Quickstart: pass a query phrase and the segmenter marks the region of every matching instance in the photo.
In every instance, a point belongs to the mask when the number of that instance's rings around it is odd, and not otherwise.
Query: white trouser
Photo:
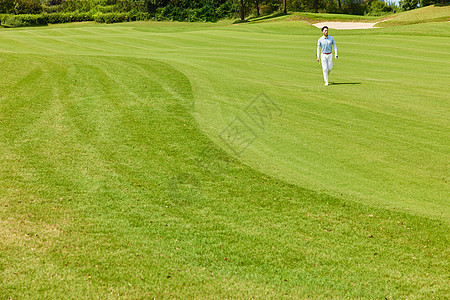
[[[321,53],[321,60],[323,72],[324,80],[327,84],[328,82],[328,76],[333,67],[332,54],[327,54]]]

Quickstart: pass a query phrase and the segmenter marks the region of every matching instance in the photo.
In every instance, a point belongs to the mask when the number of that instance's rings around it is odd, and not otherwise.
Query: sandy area
[[[323,23],[319,23],[313,24],[313,25],[318,28],[322,28],[323,26],[327,26],[332,29],[364,29],[377,28],[373,26],[377,23],[368,23],[348,22],[321,22]]]

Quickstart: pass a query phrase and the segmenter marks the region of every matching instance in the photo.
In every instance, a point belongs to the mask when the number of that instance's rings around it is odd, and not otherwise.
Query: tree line
[[[277,12],[286,13],[290,11],[340,13],[362,15],[366,14],[379,15],[392,11],[396,7],[381,0],[0,0],[0,14],[5,14],[0,17],[3,20],[19,15],[29,15],[21,19],[29,19],[31,23],[36,22],[55,22],[60,23],[64,22],[90,20],[109,22],[133,20],[151,20],[194,21],[213,22],[223,18],[239,18],[243,21],[250,16],[257,17]],[[401,0],[400,8],[406,10],[414,8],[419,4],[423,6],[448,0]],[[38,20],[36,15],[40,15],[42,19]]]

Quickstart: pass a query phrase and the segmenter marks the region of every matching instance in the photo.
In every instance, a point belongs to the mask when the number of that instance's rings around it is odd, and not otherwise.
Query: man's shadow
[[[331,82],[330,85],[354,85],[361,84],[361,82]]]

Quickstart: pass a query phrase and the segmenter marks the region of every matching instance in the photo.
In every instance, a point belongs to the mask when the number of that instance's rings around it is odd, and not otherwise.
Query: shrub
[[[99,23],[112,23],[132,21],[145,21],[153,19],[151,15],[147,13],[137,13],[133,14],[125,13],[99,13],[93,14],[92,12],[72,13],[65,13],[52,13],[51,14],[43,13],[38,15],[22,14],[24,15],[4,14],[0,14],[0,24],[6,27],[16,27],[36,25],[40,25],[64,23],[89,21],[95,21]]]
[[[149,13],[143,12],[138,12],[131,15],[132,21],[147,21],[153,19],[151,15]]]
[[[225,18],[230,18],[234,17],[238,14],[239,10],[239,4],[238,6],[237,2],[232,2],[228,1],[224,3],[217,8],[216,8],[215,12],[218,19]]]
[[[381,0],[377,0],[370,3],[366,11],[366,15],[379,16],[384,15],[388,13],[393,11],[393,8],[385,3],[385,2]]]
[[[98,22],[99,23],[111,23],[126,22],[131,20],[131,19],[128,13],[98,13],[94,15],[94,21]]]
[[[204,6],[198,10],[198,13],[200,17],[201,15],[200,19],[205,22],[215,22],[219,19],[216,12],[215,11],[211,6]]]
[[[401,11],[406,11],[411,10],[417,8],[419,4],[419,0],[401,0],[399,3],[399,7]]]
[[[96,5],[97,4],[92,1],[74,0],[64,0],[66,1],[62,1],[60,5],[58,5],[58,11],[65,12],[87,12],[93,10]]]
[[[103,5],[98,5],[93,8],[93,11],[104,13],[119,12],[115,9],[117,8],[113,5],[101,6]]]
[[[47,21],[47,23],[53,24],[66,23],[74,22],[93,21],[94,19],[92,13],[86,12],[82,13],[78,13],[74,12],[76,13],[59,13],[43,14]]]
[[[1,21],[1,25],[7,27],[16,27],[42,25],[46,25],[47,23],[46,19],[41,15],[33,15],[29,14],[15,15],[10,14],[8,15],[3,15]]]
[[[42,12],[42,7],[39,1],[40,0],[15,0],[14,3],[14,10],[15,14],[38,14]]]
[[[268,2],[262,5],[260,5],[260,10],[261,14],[265,15],[267,14],[271,14],[278,11],[282,9],[282,3],[281,1],[279,2]]]
[[[53,24],[83,21],[95,21],[101,23],[109,23],[124,22],[138,20],[159,20],[201,22],[214,22],[221,18],[232,17],[239,11],[239,6],[238,2],[230,0],[219,0],[215,1],[205,0],[179,0],[175,1],[161,0],[0,0],[0,13],[9,14],[2,17],[2,22],[6,26],[15,27],[19,26],[36,25],[49,23]],[[249,9],[251,5],[246,2]],[[272,8],[279,6],[279,3]]]

